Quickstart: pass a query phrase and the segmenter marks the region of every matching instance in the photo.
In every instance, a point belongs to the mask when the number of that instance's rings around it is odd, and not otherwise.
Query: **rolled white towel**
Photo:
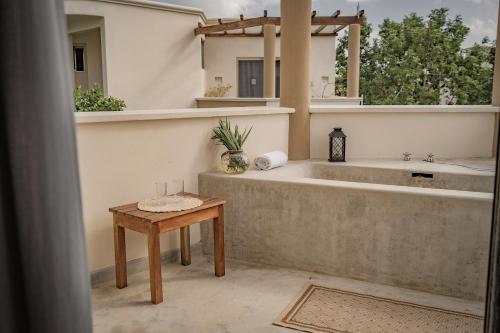
[[[254,159],[254,163],[257,169],[264,170],[269,170],[286,164],[288,159],[287,154],[281,151],[273,151],[259,156]]]

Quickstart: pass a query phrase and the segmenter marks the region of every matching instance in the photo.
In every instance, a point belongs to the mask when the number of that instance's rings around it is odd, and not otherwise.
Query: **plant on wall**
[[[232,87],[230,84],[220,84],[220,82],[217,86],[209,88],[205,93],[204,96],[207,97],[225,97],[229,91]]]
[[[230,122],[227,118],[224,120],[219,120],[218,126],[213,129],[211,139],[217,142],[216,144],[225,146],[229,150],[221,155],[221,161],[223,169],[226,173],[236,174],[245,172],[249,166],[249,160],[247,155],[241,150],[252,129],[252,127],[244,129],[241,133],[237,124],[233,129]]]
[[[74,94],[75,112],[86,112],[109,111],[122,111],[127,106],[123,100],[110,96],[106,97],[98,84],[94,84],[93,87],[85,91],[79,86],[74,90]]]

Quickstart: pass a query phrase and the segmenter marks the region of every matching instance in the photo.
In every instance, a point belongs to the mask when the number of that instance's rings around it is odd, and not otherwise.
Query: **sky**
[[[476,42],[480,42],[485,35],[492,40],[496,40],[496,25],[498,14],[498,0],[312,0],[312,7],[322,16],[330,15],[337,9],[341,9],[341,15],[354,15],[358,1],[360,8],[364,10],[369,22],[373,25],[376,34],[378,25],[386,18],[399,21],[406,15],[413,12],[423,16],[428,15],[431,9],[442,7],[449,8],[451,16],[461,15],[465,23],[471,30],[464,46],[469,46]],[[203,9],[208,18],[222,18],[238,17],[241,13],[248,17],[262,16],[263,9],[267,9],[270,16],[279,16],[279,8],[280,0],[155,0]]]

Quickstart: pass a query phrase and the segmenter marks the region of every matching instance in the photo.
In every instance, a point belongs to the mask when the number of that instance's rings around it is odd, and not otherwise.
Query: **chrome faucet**
[[[423,160],[426,162],[433,163],[434,161],[434,156],[436,156],[432,153],[427,153],[426,156],[427,157]]]

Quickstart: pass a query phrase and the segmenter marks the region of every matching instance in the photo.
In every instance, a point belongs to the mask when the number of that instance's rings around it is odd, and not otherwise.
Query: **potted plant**
[[[226,120],[219,120],[218,126],[213,129],[211,139],[216,141],[217,145],[224,145],[228,150],[221,155],[222,170],[229,174],[239,174],[245,172],[249,166],[249,157],[243,152],[242,147],[246,140],[252,129],[245,128],[243,132],[240,131],[237,125],[232,129],[230,121]]]

